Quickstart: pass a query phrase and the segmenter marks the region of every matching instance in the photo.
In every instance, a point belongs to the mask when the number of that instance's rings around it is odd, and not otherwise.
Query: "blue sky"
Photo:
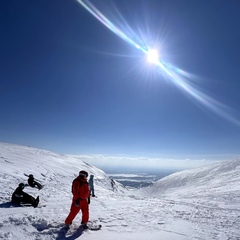
[[[0,141],[32,146],[68,154],[100,154],[145,157],[154,157],[204,159],[225,159],[239,156],[240,126],[238,119],[240,119],[240,44],[240,4],[239,0],[221,1],[179,0],[158,1],[146,0],[92,1],[93,5],[116,26],[126,33],[129,38],[159,49],[161,61],[189,73],[188,78],[184,78],[196,91],[192,95],[171,79],[155,65],[148,63],[144,53],[118,36],[99,21],[78,2],[74,0],[1,0],[0,5],[0,27],[1,31],[0,48]]]

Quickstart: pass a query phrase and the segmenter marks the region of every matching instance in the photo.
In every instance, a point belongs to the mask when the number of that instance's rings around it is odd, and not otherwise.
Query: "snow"
[[[16,239],[45,240],[56,239],[60,240],[67,239],[86,239],[91,240],[95,239],[102,240],[112,239],[117,240],[139,240],[143,239],[156,240],[162,239],[167,240],[240,240],[240,160],[225,161],[190,170],[175,173],[155,182],[153,186],[138,190],[128,190],[118,183],[112,181],[103,171],[74,157],[55,153],[40,149],[4,143],[0,143],[0,239],[8,240]],[[91,198],[90,211],[90,221],[101,224],[103,228],[99,231],[89,231],[81,232],[78,228],[81,221],[81,213],[78,214],[68,232],[61,231],[64,221],[69,212],[71,201],[71,183],[80,170],[85,170],[94,175],[95,192],[98,198]],[[23,173],[33,175],[45,185],[43,189],[39,190],[28,187],[24,190],[34,196],[40,196],[40,204],[38,208],[26,207],[16,207],[9,203],[12,193],[21,181],[27,183],[27,178]]]

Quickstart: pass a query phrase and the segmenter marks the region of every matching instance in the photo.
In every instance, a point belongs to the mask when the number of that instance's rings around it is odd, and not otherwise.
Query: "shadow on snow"
[[[73,235],[67,236],[66,235],[69,229],[66,229],[65,227],[61,227],[63,228],[59,231],[59,233],[57,237],[56,240],[74,240],[81,236],[83,234],[84,230],[81,226],[72,234]]]
[[[8,202],[2,203],[0,204],[0,208],[5,208],[20,207],[30,207],[33,205],[29,204],[17,204],[10,201]]]

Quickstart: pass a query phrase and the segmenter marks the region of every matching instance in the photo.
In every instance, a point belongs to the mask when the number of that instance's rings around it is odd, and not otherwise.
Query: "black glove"
[[[90,196],[88,199],[88,204],[90,204]]]

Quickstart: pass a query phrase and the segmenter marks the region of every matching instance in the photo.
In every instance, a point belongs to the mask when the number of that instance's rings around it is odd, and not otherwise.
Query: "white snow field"
[[[63,240],[83,239],[92,240],[211,240],[240,240],[240,160],[225,161],[199,168],[175,173],[156,182],[153,186],[138,190],[128,190],[116,182],[112,182],[103,171],[76,158],[35,148],[4,143],[0,143],[0,239],[9,240],[17,239],[24,240],[48,240],[52,239]],[[103,225],[100,231],[82,231],[79,227],[81,220],[81,212],[77,215],[69,231],[62,231],[64,221],[69,212],[71,201],[71,183],[80,170],[86,170],[91,174],[95,175],[95,186],[96,198],[91,198],[90,211],[90,221]],[[41,191],[27,186],[24,190],[35,197],[39,195],[40,199],[39,207],[17,207],[10,203],[11,195],[20,182],[27,183],[27,178],[24,174],[32,174],[45,185]]]

